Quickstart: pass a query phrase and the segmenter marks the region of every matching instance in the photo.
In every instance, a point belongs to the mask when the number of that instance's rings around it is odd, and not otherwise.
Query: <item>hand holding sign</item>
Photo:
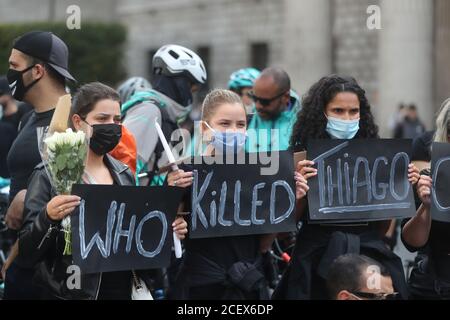
[[[191,186],[193,181],[193,172],[185,172],[184,170],[178,169],[179,170],[172,171],[168,174],[167,178],[167,182],[169,186],[175,186],[185,188]]]
[[[183,217],[177,217],[173,223],[172,222],[173,232],[177,235],[178,239],[183,240],[188,231],[187,227],[187,223],[184,219]]]
[[[309,186],[313,192],[308,193],[310,221],[341,221],[339,222],[381,220],[402,217],[410,217],[415,214],[411,184],[417,181],[418,174],[416,168],[410,165],[411,140],[397,139],[374,139],[332,140],[327,139],[323,140],[310,140],[308,147],[308,155],[312,158],[317,169],[317,176],[312,168],[305,166],[301,168],[301,172],[310,179]]]
[[[308,185],[307,184],[307,180],[304,176],[297,172],[295,172],[295,176],[294,177],[296,184],[296,199],[298,200],[304,198],[309,189]]]
[[[312,167],[316,164],[312,161],[308,160],[303,160],[297,163],[297,172],[298,172],[306,179],[308,179],[317,175],[317,169]]]
[[[430,199],[432,183],[432,181],[431,177],[425,175],[421,175],[419,180],[418,183],[417,188],[417,192],[420,199],[425,206],[429,207],[431,202]]]
[[[216,163],[207,157],[202,157],[201,161],[194,161],[194,178],[191,197],[192,209],[190,228],[190,238],[203,238],[284,232],[295,231],[296,227],[294,212],[295,204],[295,196],[292,172],[294,171],[292,154],[287,151],[280,151],[278,158],[280,162],[276,173],[269,175],[261,174],[264,165],[260,163],[226,164],[222,162]],[[247,154],[250,159],[256,154]]]
[[[419,180],[420,176],[419,169],[412,163],[410,163],[408,167],[408,179],[411,184],[415,185]]]
[[[58,195],[53,197],[46,207],[47,215],[51,220],[55,221],[59,221],[66,217],[67,215],[71,214],[74,210],[80,203],[81,198],[77,196],[69,195]]]
[[[147,188],[131,186],[103,185],[82,185],[73,185],[73,194],[79,195],[82,200],[78,210],[71,215],[72,221],[73,255],[74,260],[84,273],[90,273],[127,270],[134,270],[165,267],[169,266],[172,241],[171,232],[177,237],[183,238],[187,232],[187,225],[183,218],[174,218],[183,193],[182,189],[174,187],[155,187]]]

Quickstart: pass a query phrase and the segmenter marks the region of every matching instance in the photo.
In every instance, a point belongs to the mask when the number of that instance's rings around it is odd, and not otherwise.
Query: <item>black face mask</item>
[[[89,125],[93,128],[93,133],[89,143],[92,151],[98,155],[104,155],[109,152],[113,150],[118,144],[121,138],[122,134],[122,126],[118,124],[113,123],[109,124],[97,124],[91,125],[85,121]]]
[[[193,98],[191,90],[191,85],[189,81],[185,78],[181,76],[176,77],[176,76],[171,77],[164,75],[154,75],[153,84],[153,88],[167,96],[182,106],[187,107],[191,105],[193,101]]]
[[[35,80],[30,84],[27,86],[24,85],[23,78],[23,74],[33,68],[36,65],[33,65],[21,71],[10,69],[8,70],[7,74],[7,78],[11,91],[12,95],[16,100],[21,101],[22,101],[27,91],[38,82],[41,78]]]

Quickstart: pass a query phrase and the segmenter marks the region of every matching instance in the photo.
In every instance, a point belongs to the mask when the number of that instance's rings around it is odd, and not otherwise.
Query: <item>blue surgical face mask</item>
[[[337,118],[331,117],[327,117],[328,120],[326,128],[327,133],[334,139],[350,139],[354,138],[357,133],[359,129],[359,119],[351,120],[342,120]]]
[[[235,154],[240,152],[244,148],[246,140],[246,133],[240,132],[219,132],[211,128],[207,122],[205,123],[213,133],[213,139],[209,142],[214,148],[216,154]]]

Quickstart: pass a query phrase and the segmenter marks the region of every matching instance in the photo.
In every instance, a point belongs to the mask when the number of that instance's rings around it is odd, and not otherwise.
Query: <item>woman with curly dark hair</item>
[[[297,115],[297,121],[294,126],[290,143],[291,149],[297,151],[306,150],[307,143],[309,138],[322,139],[326,139],[333,138],[332,134],[327,128],[328,123],[327,118],[327,107],[330,103],[340,92],[341,96],[348,95],[355,103],[357,98],[359,108],[354,108],[350,110],[350,116],[355,116],[359,121],[359,129],[356,133],[355,138],[378,138],[378,126],[374,123],[374,119],[370,109],[372,109],[365,95],[365,91],[359,86],[355,79],[348,77],[341,77],[337,75],[331,75],[322,78],[312,86],[302,102],[302,109]],[[337,117],[346,111],[341,108],[331,108],[331,104],[329,108],[332,117]],[[360,116],[356,117],[357,113]]]
[[[402,298],[407,298],[407,289],[401,259],[390,250],[382,240],[390,221],[367,222],[363,221],[350,224],[339,223],[327,224],[310,224],[307,219],[308,215],[308,206],[306,197],[298,200],[296,208],[297,218],[302,221],[302,226],[297,236],[296,244],[291,262],[280,283],[273,294],[273,299],[328,299],[326,284],[328,269],[335,258],[342,254],[351,253],[364,254],[378,261],[387,268],[392,278],[394,288]],[[291,140],[291,149],[295,151],[306,151],[309,139],[369,139],[378,138],[378,128],[374,121],[370,105],[363,90],[353,78],[331,75],[322,78],[312,86],[304,98],[302,104],[302,110],[298,113]],[[297,181],[306,181],[317,174],[312,161],[305,160],[298,163],[295,175]],[[415,168],[410,164],[409,177],[412,183],[417,182],[418,175]],[[371,288],[360,288],[360,291],[369,290]]]

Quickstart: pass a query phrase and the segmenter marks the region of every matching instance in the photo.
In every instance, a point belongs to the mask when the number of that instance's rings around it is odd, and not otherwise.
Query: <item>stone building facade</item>
[[[389,137],[388,120],[395,111],[399,103],[415,103],[418,107],[420,116],[428,128],[432,127],[434,115],[440,104],[450,93],[450,4],[448,0],[114,0],[36,0],[32,2],[25,0],[0,0],[0,22],[19,22],[43,20],[63,20],[67,15],[64,11],[69,4],[78,4],[81,8],[83,21],[89,20],[121,22],[128,27],[128,43],[124,58],[129,75],[149,76],[151,68],[151,57],[158,47],[167,43],[177,43],[197,51],[205,61],[208,69],[210,87],[224,87],[230,73],[239,68],[248,66],[263,67],[273,65],[284,67],[290,74],[293,86],[300,94],[304,94],[311,84],[322,76],[333,72],[354,76],[366,91],[383,136]],[[381,29],[370,30],[366,23],[369,16],[366,9],[371,5],[380,6]]]

